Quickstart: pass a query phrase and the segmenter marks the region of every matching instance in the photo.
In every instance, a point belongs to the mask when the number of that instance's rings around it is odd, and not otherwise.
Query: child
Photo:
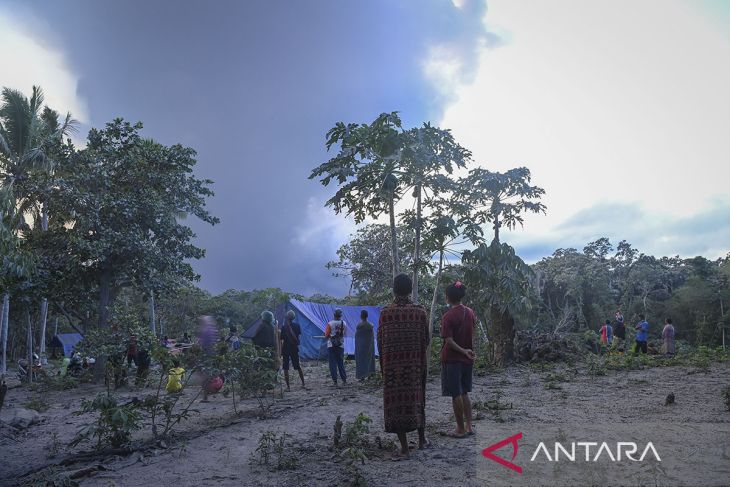
[[[610,320],[606,320],[604,325],[600,328],[601,338],[601,343],[603,347],[610,347],[612,343],[613,339],[613,329]]]
[[[218,393],[222,388],[225,382],[225,378],[223,374],[218,374],[220,375],[215,376],[205,383],[203,387],[203,398],[202,402],[208,402],[208,395]]]
[[[182,382],[182,377],[185,371],[180,365],[179,360],[173,360],[173,367],[169,370],[168,375],[168,381],[166,387],[166,391],[169,393],[180,393],[183,387]]]

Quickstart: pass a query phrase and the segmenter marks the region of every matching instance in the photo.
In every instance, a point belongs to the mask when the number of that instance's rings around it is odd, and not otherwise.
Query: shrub
[[[262,417],[268,417],[273,403],[273,392],[278,382],[278,372],[275,366],[275,360],[270,350],[257,347],[249,343],[242,343],[240,350],[230,351],[220,357],[216,366],[225,376],[234,397],[234,410],[236,393],[243,397],[254,397],[259,405]]]
[[[81,411],[76,414],[95,412],[99,412],[99,416],[95,422],[81,428],[70,445],[75,446],[94,437],[97,439],[97,447],[106,444],[116,448],[127,446],[131,443],[131,433],[141,428],[142,417],[138,410],[138,403],[132,402],[127,404],[119,405],[115,397],[107,393],[99,393],[95,399],[83,402]]]
[[[600,357],[591,353],[586,355],[586,366],[588,374],[592,376],[602,376],[606,375],[606,364],[603,358]]]
[[[299,465],[298,458],[290,450],[287,440],[291,436],[285,433],[279,435],[272,431],[266,431],[260,436],[256,450],[251,454],[250,461],[257,464],[267,466],[271,470],[291,470],[296,469]],[[271,463],[275,456],[276,462]]]

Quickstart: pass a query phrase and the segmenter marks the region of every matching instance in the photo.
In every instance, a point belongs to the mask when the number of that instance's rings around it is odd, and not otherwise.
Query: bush
[[[82,410],[76,414],[99,412],[96,422],[82,427],[70,445],[75,446],[92,438],[97,438],[97,446],[108,444],[115,448],[127,446],[131,443],[131,433],[141,428],[142,418],[138,410],[138,403],[134,402],[123,405],[119,405],[115,397],[107,393],[101,393],[91,401],[83,401]]]
[[[585,361],[588,374],[592,376],[602,376],[606,375],[606,364],[603,358],[599,356],[590,353],[586,355],[586,361]]]
[[[219,357],[217,367],[225,376],[230,389],[234,396],[234,409],[236,408],[235,401],[236,392],[242,397],[252,397],[257,400],[263,417],[268,417],[273,403],[273,392],[278,382],[278,373],[271,350],[257,347],[249,343],[242,343],[240,350],[230,351]]]
[[[279,435],[272,431],[268,431],[261,434],[256,450],[251,453],[250,462],[267,466],[271,470],[293,470],[299,467],[298,458],[290,450],[287,440],[291,436],[285,433]],[[271,462],[275,456],[276,462]]]
[[[723,388],[722,393],[723,399],[727,410],[730,411],[730,387],[727,387]]]

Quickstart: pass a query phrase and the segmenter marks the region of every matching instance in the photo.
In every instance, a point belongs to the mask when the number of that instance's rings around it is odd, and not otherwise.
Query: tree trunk
[[[439,256],[439,264],[436,276],[436,278],[430,311],[429,318],[429,344],[433,334],[435,319],[435,311],[437,300],[439,288],[440,281],[440,277],[442,272],[443,264],[444,251],[440,249]]]
[[[429,317],[429,339],[428,341],[430,349],[432,343],[435,319],[435,310],[437,301],[440,279],[443,263],[443,250],[441,250],[439,254],[439,265],[436,278]],[[428,374],[430,358],[430,352],[426,356],[426,374]]]
[[[514,320],[508,311],[503,313],[498,307],[490,307],[490,316],[492,324],[492,332],[494,347],[494,364],[498,366],[504,366],[510,363],[514,360],[514,338],[515,334],[514,325]]]
[[[47,322],[48,300],[44,297],[41,302],[40,313],[40,324],[39,328],[40,332],[39,351],[39,355],[43,361],[46,353],[46,328]],[[43,201],[41,216],[41,228],[45,233],[48,229],[48,206],[47,201]]]
[[[39,353],[42,360],[45,357],[46,351],[46,330],[47,322],[48,300],[44,297],[41,302],[40,311],[40,324],[39,328],[40,330]]]
[[[27,383],[32,383],[32,375],[34,363],[33,356],[33,343],[32,324],[30,315],[30,311],[26,308],[27,334],[27,354],[28,359],[27,378]]]
[[[154,294],[151,289],[149,292],[149,304],[150,324],[150,328],[153,334],[156,335],[156,330],[155,311]]]
[[[414,257],[413,287],[412,294],[412,299],[413,303],[418,303],[419,297],[419,274],[421,262],[421,241],[420,243],[421,232],[422,195],[421,186],[417,184],[416,189],[417,197],[416,206],[416,225],[415,234]]]
[[[501,224],[499,220],[499,216],[498,214],[494,216],[494,227],[493,225],[494,231],[494,240],[498,243],[500,243],[500,228]]]
[[[112,288],[111,283],[112,279],[111,270],[106,262],[102,268],[102,272],[99,279],[99,295],[98,322],[97,324],[99,329],[105,329],[109,328],[109,309],[112,299]],[[96,361],[94,365],[94,380],[97,384],[102,382],[105,379],[106,371],[107,356],[95,357]]]
[[[393,273],[393,278],[400,273],[399,262],[398,249],[397,234],[395,220],[394,198],[394,194],[391,194],[389,200],[389,214],[390,220],[391,242],[392,263]]]
[[[9,310],[9,293],[3,293],[2,313],[0,315],[0,332],[2,344],[2,355],[0,365],[0,374],[5,374],[7,371],[7,347]]]
[[[99,285],[99,296],[98,319],[98,327],[102,329],[108,328],[109,324],[108,322],[109,316],[109,307],[111,303],[111,271],[105,263],[100,276]]]

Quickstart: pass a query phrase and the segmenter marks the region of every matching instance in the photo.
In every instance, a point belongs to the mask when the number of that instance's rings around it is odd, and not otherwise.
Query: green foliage
[[[352,472],[356,474],[358,469],[354,468],[357,463],[364,464],[367,459],[366,449],[370,446],[368,435],[372,421],[370,417],[360,412],[352,423],[348,423],[345,427],[345,432],[343,441],[335,441],[336,445],[341,449],[339,453],[340,457],[344,459],[349,467],[353,467]],[[334,431],[338,431],[337,424]]]
[[[587,373],[592,376],[602,376],[606,375],[606,370],[607,366],[602,357],[590,353],[586,355],[585,362]]]
[[[525,167],[514,168],[504,173],[490,171],[480,167],[471,170],[466,178],[459,184],[460,190],[457,194],[460,199],[470,202],[474,210],[473,218],[476,224],[481,225],[491,223],[494,229],[494,240],[499,243],[499,232],[501,227],[506,227],[512,229],[524,222],[522,214],[527,212],[538,213],[545,213],[546,206],[538,201],[546,193],[542,188],[530,185],[531,177],[530,171]]]
[[[79,385],[79,379],[77,379],[68,375],[64,377],[57,375],[47,375],[40,381],[35,382],[29,385],[29,389],[37,392],[58,391],[69,390],[75,388]]]
[[[392,299],[392,281],[393,277],[391,256],[390,233],[389,226],[382,224],[369,224],[357,230],[355,234],[351,235],[350,240],[337,250],[338,260],[330,262],[325,266],[333,272],[334,277],[348,277],[351,281],[351,292],[361,296],[360,304],[371,304],[376,305],[388,302]],[[397,227],[398,254],[400,261],[400,269],[411,268],[413,264],[412,251],[415,236],[413,230],[402,226]],[[428,258],[427,254],[421,258]]]
[[[531,290],[531,279],[535,276],[528,265],[516,255],[513,248],[506,244],[493,241],[491,245],[483,244],[471,251],[465,251],[462,258],[465,278],[470,288],[471,302],[476,303],[485,316],[489,314],[488,310],[494,308],[503,313],[515,314],[525,310],[530,306]]]
[[[674,257],[655,258],[641,253],[623,240],[615,248],[606,237],[587,244],[582,252],[575,249],[559,249],[533,266],[537,276],[536,287],[540,296],[540,304],[531,317],[542,328],[562,332],[589,329],[598,330],[605,321],[614,317],[617,308],[623,311],[629,339],[640,312],[645,314],[650,324],[650,337],[660,337],[665,317],[673,318],[677,339],[687,340],[697,345],[715,345],[721,342],[721,325],[730,323],[730,313],[725,312],[730,298],[730,259],[726,258],[713,261],[700,257],[685,259]]]
[[[40,413],[46,412],[51,406],[43,399],[37,397],[30,400],[23,404],[25,408],[34,410]]]
[[[191,175],[196,162],[194,150],[177,145],[166,146],[140,136],[141,124],[131,124],[117,118],[101,130],[93,129],[89,132],[87,146],[60,161],[57,182],[51,194],[49,211],[57,218],[43,239],[50,246],[48,250],[65,255],[52,270],[56,275],[55,285],[76,287],[80,282],[87,287],[78,291],[88,294],[98,288],[99,302],[99,323],[106,325],[108,307],[122,288],[134,285],[143,289],[162,290],[179,279],[190,280],[197,278],[188,260],[202,258],[204,251],[192,245],[193,231],[178,221],[183,214],[190,214],[207,223],[214,224],[219,221],[205,210],[205,199],[213,194],[209,187],[210,181],[198,179]]]
[[[430,345],[430,355],[428,364],[429,366],[429,375],[431,376],[438,375],[440,372],[441,364],[440,353],[443,346],[443,339],[438,336],[433,336]]]
[[[274,390],[278,382],[278,373],[275,366],[275,360],[270,349],[259,348],[252,344],[243,342],[239,350],[230,351],[218,357],[215,368],[224,374],[228,385],[232,390],[234,394],[238,393],[240,397],[253,397],[257,400],[262,417],[268,417],[274,400]]]
[[[131,442],[131,436],[132,432],[140,429],[142,425],[142,417],[135,402],[127,404],[119,404],[116,397],[106,393],[100,393],[92,400],[87,400],[82,403],[82,409],[76,414],[98,413],[97,420],[81,428],[71,443],[72,447],[92,438],[97,438],[97,446],[107,444],[115,448],[128,446]]]
[[[266,466],[272,471],[287,470],[294,470],[299,467],[299,463],[298,459],[293,453],[287,442],[291,436],[285,433],[280,435],[272,431],[265,431],[259,438],[257,447],[255,451],[251,453],[250,462]],[[275,463],[271,461],[275,459]]]

